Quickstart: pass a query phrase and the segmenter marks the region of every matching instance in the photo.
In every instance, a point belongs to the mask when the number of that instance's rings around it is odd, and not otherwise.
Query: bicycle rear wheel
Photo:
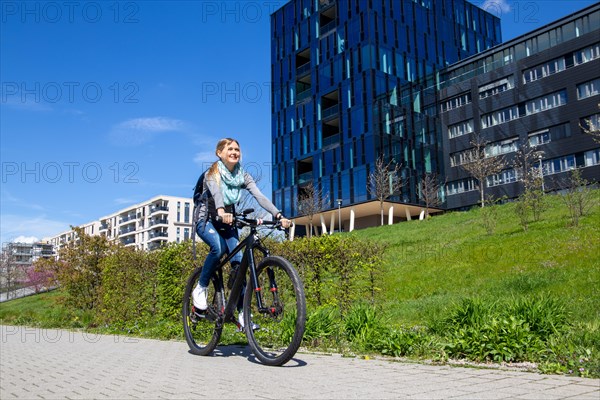
[[[207,296],[209,306],[207,310],[202,311],[194,307],[192,299],[192,291],[197,285],[201,270],[201,268],[197,268],[192,274],[188,280],[184,294],[182,310],[182,315],[184,331],[186,340],[192,353],[198,355],[209,355],[216,348],[221,336],[223,325],[221,315],[223,308],[223,301],[222,292],[217,287],[216,283],[209,284]]]
[[[301,344],[306,322],[306,306],[303,285],[297,272],[288,261],[281,257],[274,256],[263,259],[257,268],[258,290],[246,290],[244,301],[244,324],[247,338],[256,357],[264,364],[273,366],[283,365],[293,357]],[[258,308],[257,293],[261,299],[262,308]]]

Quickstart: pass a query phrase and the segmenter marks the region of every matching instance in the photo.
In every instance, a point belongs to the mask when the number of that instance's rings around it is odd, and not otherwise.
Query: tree
[[[426,173],[419,183],[419,198],[425,203],[426,211],[426,217],[430,216],[429,215],[429,208],[437,207],[441,204],[440,191],[440,182],[437,173]]]
[[[18,288],[18,284],[22,279],[24,275],[24,272],[17,262],[16,257],[10,243],[6,243],[3,248],[0,260],[0,291],[5,292],[8,300],[15,295],[14,291]]]
[[[542,213],[545,209],[544,194],[544,181],[541,162],[544,153],[533,146],[526,140],[521,142],[515,157],[514,167],[518,177],[523,185],[523,191],[519,198],[520,203],[517,207],[517,212],[525,229],[530,210],[533,214],[534,220],[539,221]]]
[[[102,283],[102,259],[113,252],[117,246],[110,243],[105,236],[91,236],[86,234],[82,228],[72,227],[76,234],[76,239],[69,243],[69,245],[60,249],[58,259],[51,265],[46,265],[52,272],[60,286],[64,289],[66,296],[65,300],[68,306],[82,310],[93,309],[98,305],[100,288]]]
[[[568,209],[571,220],[572,226],[578,226],[580,218],[586,214],[592,205],[593,199],[593,194],[588,186],[589,182],[582,177],[580,169],[576,168],[570,171],[568,178],[562,181],[562,188],[565,189],[561,195],[561,197]]]
[[[384,213],[383,204],[386,199],[399,192],[405,183],[401,178],[400,169],[401,165],[396,163],[393,159],[386,164],[382,155],[376,159],[375,168],[371,173],[370,172],[368,185],[367,187],[369,194],[378,199],[380,204],[381,224],[382,226],[384,223]]]
[[[596,115],[588,118],[584,120],[584,122],[580,124],[580,127],[585,134],[591,135],[595,142],[600,143],[600,118]],[[597,107],[600,109],[600,102]]]
[[[502,156],[487,156],[485,149],[489,142],[483,139],[480,134],[474,134],[470,142],[473,147],[468,151],[465,164],[461,167],[479,182],[479,187],[481,207],[485,207],[485,195],[486,177],[497,174],[505,167],[506,163]]]
[[[313,219],[314,215],[319,213],[323,208],[323,206],[327,199],[323,199],[323,194],[321,189],[314,186],[313,181],[301,188],[298,201],[298,210],[300,214],[308,217],[309,221],[309,228],[308,237],[312,237],[313,227]]]

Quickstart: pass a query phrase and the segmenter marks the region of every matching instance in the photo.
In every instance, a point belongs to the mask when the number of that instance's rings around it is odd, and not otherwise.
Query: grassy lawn
[[[526,295],[549,294],[566,302],[574,320],[586,322],[600,321],[600,222],[599,191],[595,191],[595,206],[580,222],[578,227],[570,227],[567,211],[559,196],[547,196],[549,207],[539,222],[531,223],[527,231],[522,228],[514,211],[514,203],[498,206],[497,224],[494,234],[488,235],[481,223],[481,209],[464,212],[453,212],[424,221],[416,221],[356,231],[356,235],[385,243],[387,247],[384,260],[385,276],[382,289],[386,307],[395,321],[405,324],[423,324],[432,317],[442,313],[447,305],[466,297],[479,297],[498,300]]]

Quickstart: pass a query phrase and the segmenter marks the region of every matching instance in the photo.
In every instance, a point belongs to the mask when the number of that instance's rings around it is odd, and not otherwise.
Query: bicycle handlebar
[[[247,210],[239,214],[234,214],[234,221],[238,227],[248,226],[252,227],[265,226],[269,226],[274,228],[272,229],[278,229],[282,228],[280,220],[274,221],[250,218],[246,217]],[[215,219],[220,222],[222,222],[222,217],[218,215]]]

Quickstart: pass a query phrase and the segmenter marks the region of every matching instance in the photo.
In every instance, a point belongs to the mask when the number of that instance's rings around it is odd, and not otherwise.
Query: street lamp
[[[536,153],[539,161],[539,172],[541,181],[542,193],[545,193],[544,177],[543,173],[543,169],[542,160],[544,153],[543,151],[540,151]]]
[[[338,199],[340,198],[336,199],[338,206],[338,223],[339,227],[338,231],[340,232],[342,231],[341,214],[341,209],[342,199]]]

